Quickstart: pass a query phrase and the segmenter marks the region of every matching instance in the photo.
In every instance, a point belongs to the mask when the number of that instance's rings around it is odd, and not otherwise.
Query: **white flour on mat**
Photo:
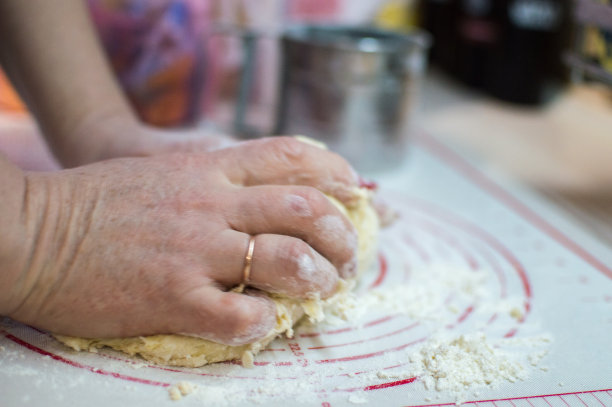
[[[305,323],[297,332],[305,333],[340,324],[360,325],[366,322],[365,316],[370,312],[402,314],[415,322],[429,327],[431,334],[427,341],[399,352],[393,352],[383,356],[390,362],[401,362],[401,368],[355,373],[343,372],[344,366],[319,365],[311,369],[298,366],[283,367],[282,376],[296,376],[298,380],[280,380],[281,372],[272,366],[259,367],[258,372],[262,378],[261,383],[247,391],[241,385],[226,379],[202,381],[194,390],[192,396],[212,405],[226,406],[241,403],[264,404],[271,399],[310,403],[320,402],[316,395],[329,384],[330,377],[343,375],[351,379],[352,388],[362,388],[373,384],[417,377],[429,396],[439,398],[439,394],[450,395],[459,404],[467,399],[467,395],[477,395],[479,390],[526,379],[533,368],[538,366],[547,353],[551,339],[546,335],[506,338],[487,335],[477,327],[467,332],[456,332],[447,327],[457,319],[462,304],[475,304],[473,313],[499,313],[504,315],[509,326],[522,319],[525,312],[522,300],[515,298],[495,298],[487,284],[491,274],[485,271],[459,267],[447,264],[434,264],[411,270],[410,283],[400,284],[356,294],[349,291],[344,301],[326,310],[324,326]],[[346,395],[346,401],[353,404],[368,403],[367,391],[352,391]]]

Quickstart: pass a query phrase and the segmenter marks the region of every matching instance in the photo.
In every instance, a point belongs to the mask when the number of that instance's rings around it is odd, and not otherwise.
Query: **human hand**
[[[56,153],[64,165],[68,167],[78,166],[109,159],[125,157],[140,157],[171,153],[195,153],[212,151],[235,145],[240,141],[228,135],[205,128],[165,129],[156,128],[142,123],[129,116],[121,114],[114,116],[95,115],[59,139],[62,147]]]
[[[160,155],[155,157],[119,159],[52,173],[29,173],[27,184],[25,218],[30,238],[27,266],[12,285],[10,301],[0,312],[22,322],[60,334],[88,337],[119,337],[171,333],[185,333],[232,345],[250,343],[266,335],[275,324],[275,309],[270,300],[252,293],[238,294],[227,290],[241,283],[245,255],[250,236],[255,236],[255,247],[248,286],[300,298],[319,293],[324,299],[335,291],[338,277],[348,277],[356,272],[356,233],[352,225],[325,197],[324,192],[348,203],[357,184],[356,175],[344,160],[332,153],[289,138],[273,138],[241,143],[237,146],[209,153]]]

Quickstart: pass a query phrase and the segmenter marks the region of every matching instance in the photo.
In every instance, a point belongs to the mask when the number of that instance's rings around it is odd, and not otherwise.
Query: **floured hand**
[[[1,312],[23,322],[61,334],[88,337],[119,337],[171,333],[187,333],[230,345],[249,343],[265,336],[275,324],[275,310],[271,300],[259,296],[227,292],[231,288],[241,283],[244,258],[250,236],[256,236],[249,286],[298,298],[306,298],[317,293],[325,299],[335,291],[339,276],[346,277],[356,273],[356,233],[350,222],[323,194],[329,194],[350,205],[358,178],[346,162],[334,154],[289,138],[274,138],[241,143],[236,146],[208,153],[159,155],[155,157],[118,159],[49,174],[29,173],[25,197],[24,221],[31,240],[27,252],[27,266],[21,271]]]

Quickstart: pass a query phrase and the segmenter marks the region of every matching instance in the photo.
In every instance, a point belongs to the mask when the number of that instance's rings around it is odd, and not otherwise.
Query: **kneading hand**
[[[352,199],[358,178],[348,164],[337,155],[289,138],[275,138],[240,143],[232,147],[208,153],[169,154],[146,158],[117,159],[53,173],[28,173],[24,200],[24,220],[30,241],[23,256],[23,269],[15,280],[3,313],[28,324],[60,334],[87,337],[120,337],[169,333],[185,333],[232,345],[250,343],[266,335],[275,324],[275,309],[271,301],[251,289],[242,294],[227,291],[242,282],[245,257],[250,237],[256,237],[248,286],[258,289],[303,298],[318,294],[325,299],[335,291],[338,277],[352,276],[356,271],[356,232],[350,223],[324,195],[331,195],[346,203]]]

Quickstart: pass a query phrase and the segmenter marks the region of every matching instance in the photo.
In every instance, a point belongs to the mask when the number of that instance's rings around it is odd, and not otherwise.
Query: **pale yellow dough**
[[[230,360],[242,360],[244,366],[252,365],[253,356],[263,349],[278,336],[283,334],[289,337],[293,336],[293,326],[306,314],[312,321],[319,321],[324,318],[323,308],[328,305],[335,305],[342,301],[343,295],[352,285],[344,282],[338,294],[324,301],[316,299],[301,301],[270,294],[276,304],[277,310],[277,323],[274,329],[263,339],[252,344],[241,346],[229,346],[194,337],[179,335],[161,335],[116,339],[89,339],[54,335],[57,339],[77,351],[84,350],[95,352],[97,348],[108,347],[133,355],[139,355],[147,360],[158,364],[191,367],[197,367],[212,363]],[[359,197],[353,206],[346,207],[331,197],[330,199],[354,224],[358,232],[358,257],[360,274],[372,264],[376,252],[379,227],[378,218],[371,205],[369,191],[360,189],[356,191]]]

